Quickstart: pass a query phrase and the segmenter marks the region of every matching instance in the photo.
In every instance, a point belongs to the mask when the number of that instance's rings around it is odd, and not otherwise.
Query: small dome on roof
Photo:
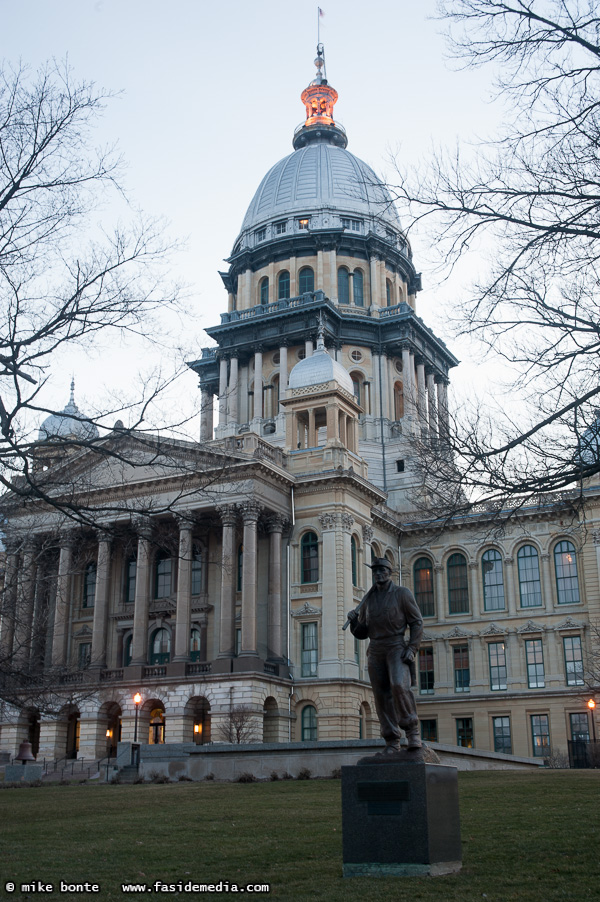
[[[99,437],[98,428],[79,411],[74,399],[74,379],[71,383],[71,393],[69,401],[61,413],[52,414],[43,421],[38,434],[38,440],[43,442],[54,439],[92,440]]]
[[[353,391],[353,384],[349,373],[341,364],[330,356],[320,339],[317,348],[313,354],[297,363],[291,371],[288,382],[288,388],[295,389],[320,385],[335,380],[344,389],[352,395]]]

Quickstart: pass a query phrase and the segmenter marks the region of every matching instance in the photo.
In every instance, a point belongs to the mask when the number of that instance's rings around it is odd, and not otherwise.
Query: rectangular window
[[[469,748],[474,748],[473,726],[473,722],[472,718],[457,718],[456,722],[457,738],[457,745]]]
[[[434,694],[434,670],[433,647],[421,647],[419,651],[419,688],[421,694]]]
[[[130,558],[126,564],[125,587],[125,603],[135,603],[136,576],[137,570],[137,562],[135,558]]]
[[[494,751],[512,755],[512,747],[510,721],[509,716],[501,716],[499,717],[493,717],[492,721],[493,725]]]
[[[590,742],[589,723],[587,713],[573,713],[569,715],[570,722],[571,738],[573,741]]]
[[[545,688],[545,680],[542,641],[542,639],[526,640],[525,643],[528,684],[529,688]]]
[[[91,643],[80,643],[78,649],[78,666],[80,670],[83,670],[90,666],[91,660]]]
[[[302,218],[298,220],[298,228],[301,230],[307,230],[309,227],[309,218]]]
[[[550,746],[549,719],[548,715],[531,715],[532,744],[534,757],[545,757],[550,754]]]
[[[507,677],[506,654],[505,646],[504,642],[498,642],[496,643],[490,643],[488,647],[489,657],[490,679],[490,689],[494,691],[503,690],[507,690]]]
[[[275,230],[276,234],[282,234],[286,232],[287,230],[287,222],[285,221],[281,221],[276,223],[275,224]]]
[[[567,685],[584,685],[584,674],[581,639],[579,636],[572,636],[563,638],[566,679]]]
[[[437,721],[434,719],[424,719],[420,721],[421,736],[422,740],[426,741],[437,742]]]
[[[344,216],[341,220],[342,227],[356,232],[361,232],[361,221],[356,219],[344,218]]]
[[[241,628],[236,628],[235,633],[235,656],[239,656],[241,652]]]
[[[317,675],[318,652],[318,634],[317,632],[318,624],[315,622],[301,624],[302,631],[301,636],[302,643],[301,658],[301,677],[313,677]]]
[[[260,242],[264,241],[266,238],[266,228],[258,229],[255,233],[255,238],[257,243]]]
[[[470,688],[470,678],[469,653],[467,645],[453,646],[454,676],[454,686],[455,692],[469,692]]]

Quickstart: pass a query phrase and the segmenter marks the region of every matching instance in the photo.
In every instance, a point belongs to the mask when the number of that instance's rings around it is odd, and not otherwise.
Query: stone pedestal
[[[457,769],[449,766],[414,762],[370,764],[342,768],[343,862],[343,876],[435,876],[458,872],[461,867],[461,852]]]
[[[7,765],[5,769],[5,782],[35,782],[42,780],[43,769],[42,765],[30,764],[23,765]]]

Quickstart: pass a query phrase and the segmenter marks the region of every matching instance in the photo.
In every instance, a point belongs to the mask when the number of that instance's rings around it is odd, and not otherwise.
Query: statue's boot
[[[419,726],[406,730],[406,737],[408,745],[407,748],[408,750],[422,748],[422,743],[420,735]]]

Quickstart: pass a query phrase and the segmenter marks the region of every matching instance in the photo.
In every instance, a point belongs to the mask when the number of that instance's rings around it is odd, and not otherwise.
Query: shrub
[[[270,775],[270,780],[273,781],[279,781],[280,777],[277,771],[272,771]]]
[[[302,768],[299,772],[297,776],[297,780],[310,780],[312,776],[312,772],[307,768]]]
[[[238,777],[235,782],[240,783],[250,783],[257,782],[257,778],[251,772],[245,772],[241,774]]]

